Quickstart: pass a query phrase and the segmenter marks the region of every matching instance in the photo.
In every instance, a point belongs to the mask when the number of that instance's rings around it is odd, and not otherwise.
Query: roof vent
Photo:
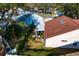
[[[64,24],[66,22],[62,19],[60,20],[59,21],[60,24]]]

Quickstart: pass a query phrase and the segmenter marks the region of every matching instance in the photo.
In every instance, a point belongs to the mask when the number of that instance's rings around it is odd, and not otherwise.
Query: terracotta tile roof
[[[45,36],[45,39],[48,38],[58,35],[71,31],[72,31],[79,28],[79,20],[75,20],[70,18],[66,16],[60,16],[60,17],[53,19],[49,21],[45,22],[45,34],[44,32]]]
[[[79,26],[79,19],[72,19],[72,21],[76,22]]]

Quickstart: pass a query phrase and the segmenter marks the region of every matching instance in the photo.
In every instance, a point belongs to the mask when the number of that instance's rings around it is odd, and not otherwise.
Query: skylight
[[[60,19],[59,22],[60,24],[64,24],[66,22],[62,19]]]

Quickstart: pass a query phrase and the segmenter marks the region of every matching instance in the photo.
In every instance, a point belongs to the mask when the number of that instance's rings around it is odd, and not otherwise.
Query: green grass
[[[45,18],[52,17],[52,14],[48,14],[38,13],[37,14]]]
[[[30,40],[30,45],[32,45],[28,48],[24,49],[24,50],[21,55],[26,56],[57,56],[64,55],[70,53],[76,52],[79,51],[79,50],[75,49],[68,49],[56,48],[48,48],[44,47],[44,43],[41,42],[41,43],[34,41]],[[39,44],[41,45],[38,45]]]
[[[29,43],[28,44],[29,48],[43,48],[44,46],[44,42],[40,42],[39,40],[41,39],[30,40],[29,38]]]
[[[23,27],[25,25],[24,22],[20,22],[17,24]]]
[[[73,49],[67,49],[55,48],[38,48],[34,49],[28,49],[25,51],[24,52],[22,55],[27,56],[25,55],[30,56],[55,56],[64,55],[70,53],[79,51],[79,50]]]
[[[32,56],[46,56],[51,53],[51,49],[46,49],[40,48],[42,49],[29,49],[23,53],[23,55]]]

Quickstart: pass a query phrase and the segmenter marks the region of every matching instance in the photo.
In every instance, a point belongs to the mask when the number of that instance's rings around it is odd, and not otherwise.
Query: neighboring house
[[[44,30],[45,23],[44,22],[44,18],[40,16],[39,15],[34,13],[35,14],[31,14],[33,15],[29,18],[33,19],[35,26],[36,24],[35,35],[36,37],[40,37],[42,32],[43,34],[44,32],[45,28]]]
[[[59,17],[52,19],[54,20],[50,20],[46,22],[45,23],[45,34],[44,32],[45,36],[45,47],[49,47],[58,48],[78,48],[79,50],[79,20],[72,19],[66,16],[61,16]]]
[[[32,18],[34,21],[35,25],[38,25],[36,27],[36,31],[44,31],[44,18],[40,16],[37,14],[32,14]]]
[[[58,10],[57,12],[56,8],[52,10],[52,17],[55,18],[59,16],[58,14]]]
[[[55,9],[55,10],[52,11],[52,17],[55,18],[57,17],[62,16],[65,14],[60,11]]]

